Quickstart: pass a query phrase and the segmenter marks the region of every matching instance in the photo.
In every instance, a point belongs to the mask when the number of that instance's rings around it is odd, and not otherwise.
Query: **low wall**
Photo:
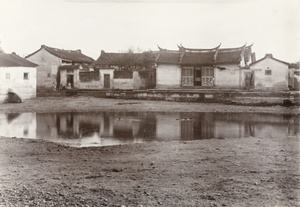
[[[189,102],[194,102],[229,103],[234,104],[257,105],[272,105],[283,104],[287,99],[291,103],[295,104],[299,104],[299,93],[285,92],[280,92],[276,93],[270,92],[255,92],[233,91],[215,91],[211,90],[205,91],[199,91],[165,90],[68,90],[64,93],[69,96],[72,95],[91,96],[103,98],[120,98],[125,99],[148,100],[162,100],[166,101]]]

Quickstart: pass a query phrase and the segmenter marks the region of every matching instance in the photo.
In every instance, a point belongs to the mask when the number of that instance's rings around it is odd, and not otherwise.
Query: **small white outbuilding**
[[[31,98],[36,97],[36,84],[37,82],[36,77],[37,69],[37,65],[25,59],[18,56],[14,53],[10,54],[7,54],[3,52],[0,52],[0,104],[6,101],[8,97],[9,92],[12,92],[19,96],[21,100],[27,99]]]

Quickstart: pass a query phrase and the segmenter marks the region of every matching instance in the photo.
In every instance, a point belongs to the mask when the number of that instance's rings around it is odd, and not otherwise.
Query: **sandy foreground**
[[[215,139],[192,141],[156,142],[129,145],[83,148],[73,148],[39,140],[30,140],[0,137],[0,206],[134,206],[235,206],[239,207],[248,206],[283,206],[300,206],[300,192],[299,137],[295,136],[284,137],[260,138],[251,137],[240,139]],[[48,97],[28,100],[20,104],[0,104],[0,113],[43,112],[92,111],[166,111],[199,112],[250,112],[293,114],[299,114],[299,107],[270,106],[266,107],[222,105],[223,104],[188,103],[111,99],[104,99],[89,97],[76,97],[52,98]]]

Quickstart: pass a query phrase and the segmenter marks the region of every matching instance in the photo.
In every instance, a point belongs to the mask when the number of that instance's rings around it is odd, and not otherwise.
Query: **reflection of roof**
[[[39,51],[43,48],[47,51],[53,55],[62,59],[71,61],[75,62],[86,63],[93,63],[94,61],[93,59],[83,54],[82,54],[80,50],[66,50],[54,48],[43,45],[42,45],[40,49],[33,53],[25,57],[27,58],[33,55]]]
[[[14,54],[10,54],[0,53],[0,67],[35,67],[39,66],[29,61]]]

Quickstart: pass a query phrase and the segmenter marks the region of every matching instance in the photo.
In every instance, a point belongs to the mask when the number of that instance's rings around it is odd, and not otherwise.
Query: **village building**
[[[14,53],[10,54],[7,54],[0,50],[0,103],[6,102],[10,102],[10,99],[16,97],[20,101],[16,101],[19,102],[23,100],[36,97],[36,84],[37,82],[36,77],[37,69],[37,65],[25,59],[20,57]]]
[[[245,87],[246,82],[245,75],[242,70],[249,65],[251,58],[251,49],[252,45],[246,46],[246,45],[236,48],[220,48],[221,45],[210,49],[201,49],[187,48],[180,45],[178,50],[170,50],[159,48],[160,52],[156,60],[157,68],[157,88],[238,88]]]
[[[288,85],[290,90],[298,90],[299,92],[300,86],[300,75],[299,62],[295,63],[290,63],[289,68],[289,73],[288,77],[289,77]]]
[[[76,77],[76,72],[72,70],[68,69],[66,75],[61,77],[58,71],[59,66],[66,65],[78,65],[82,67],[87,67],[95,61],[92,58],[85,55],[79,50],[67,50],[54,48],[42,45],[40,49],[31,54],[25,57],[26,59],[34,63],[39,65],[37,69],[37,84],[38,90],[47,89],[53,89],[53,87],[59,88],[62,83],[64,84],[63,87],[70,85],[74,87],[74,81]]]
[[[262,58],[250,64],[250,70],[254,72],[254,81],[255,89],[260,90],[289,90],[289,75],[291,75],[289,72],[289,66],[290,64],[281,60],[274,58],[272,54],[267,54]]]
[[[108,89],[120,89],[124,90],[143,89],[155,88],[155,82],[156,84],[155,75],[155,53],[150,52],[136,53],[131,52],[123,53],[108,53],[102,50],[100,56],[95,62],[95,71],[99,71],[100,77],[100,84],[101,88]]]

